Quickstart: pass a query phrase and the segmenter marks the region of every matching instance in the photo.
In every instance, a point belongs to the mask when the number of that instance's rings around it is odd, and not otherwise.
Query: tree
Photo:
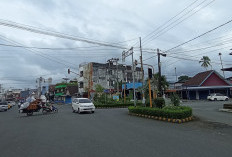
[[[182,75],[184,76],[179,76],[178,78],[178,82],[185,82],[191,78],[192,77],[190,77],[186,75]]]
[[[150,79],[151,85],[151,89],[153,89],[157,91],[158,89],[158,80],[159,74],[157,73],[155,74],[153,74],[153,76],[151,80]],[[168,82],[167,81],[165,76],[163,74],[161,77],[161,88],[165,91],[169,86]],[[148,83],[146,83],[144,91],[145,91],[145,95],[148,96],[149,90]],[[148,82],[147,80],[146,82]]]
[[[96,93],[101,93],[105,90],[104,89],[101,85],[97,84],[96,86],[95,84],[95,89]]]
[[[199,62],[199,63],[203,63],[200,65],[205,68],[207,71],[207,67],[210,65],[211,66],[210,62],[211,62],[210,58],[207,56],[203,56]]]

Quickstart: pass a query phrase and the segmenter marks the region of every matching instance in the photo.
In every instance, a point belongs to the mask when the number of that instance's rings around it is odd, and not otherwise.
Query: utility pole
[[[140,54],[141,52],[140,61],[141,65],[142,79],[141,78],[142,86],[142,96],[143,100],[142,101],[143,105],[145,105],[145,101],[144,92],[144,74],[143,65],[142,52],[141,38],[142,37],[139,37],[140,45]]]
[[[160,56],[159,49],[157,49],[158,61],[158,90],[159,94],[157,95],[161,96],[162,92],[161,81],[161,69]]]
[[[136,106],[136,101],[135,86],[135,80],[134,71],[135,70],[134,67],[135,62],[134,64],[133,51],[133,47],[130,47],[132,48],[127,51],[123,51],[122,54],[122,60],[125,61],[125,58],[131,55],[132,55],[132,68],[133,82],[133,86],[134,100],[134,106]]]
[[[221,56],[223,54],[219,53],[221,63],[222,69],[223,69],[223,66]],[[224,79],[225,77],[225,75],[224,70],[223,73]]]
[[[119,88],[118,75],[118,64],[119,58],[117,58],[116,61],[117,74],[117,93],[119,93]]]
[[[158,61],[158,77],[159,75],[158,80],[158,86],[159,96],[162,96],[163,92],[162,94],[161,80],[161,68],[160,55],[161,55],[165,57],[166,57],[166,54],[162,53],[161,54],[159,49],[157,49]]]
[[[135,86],[135,78],[134,74],[135,76],[134,71],[135,71],[134,66],[133,52],[133,46],[131,50],[132,52],[132,68],[133,72],[132,70],[133,80],[133,85],[134,99],[134,106],[136,106],[136,99]]]
[[[175,66],[175,72],[176,80],[177,82],[177,77],[176,68]]]

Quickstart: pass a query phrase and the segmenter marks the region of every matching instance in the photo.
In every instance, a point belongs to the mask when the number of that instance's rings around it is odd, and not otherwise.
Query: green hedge
[[[182,119],[187,118],[191,116],[192,116],[192,108],[185,106],[168,106],[161,109],[162,108],[157,108],[141,107],[139,106],[135,107],[133,106],[129,106],[128,108],[130,113],[141,114],[151,116],[163,117],[167,118],[178,119]]]

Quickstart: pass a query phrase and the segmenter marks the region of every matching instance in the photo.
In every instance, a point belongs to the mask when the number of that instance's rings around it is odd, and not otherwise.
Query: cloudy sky
[[[166,51],[172,48],[231,20],[231,10],[232,2],[228,0],[180,0],[176,1],[172,0],[115,0],[111,1],[103,0],[29,0],[0,0],[0,23],[8,23],[21,25],[39,30],[50,32],[55,32],[80,39],[80,38],[105,44],[118,46],[122,48],[118,48],[107,46],[101,46],[79,41],[64,39],[52,36],[34,33],[23,30],[0,25],[0,83],[5,88],[13,87],[17,88],[36,87],[35,79],[41,76],[47,79],[52,76],[54,83],[61,81],[65,77],[74,78],[75,75],[67,75],[67,69],[70,68],[74,71],[78,72],[79,64],[85,62],[99,62],[104,63],[109,59],[113,57],[117,57],[121,58],[121,54],[124,48],[134,47],[135,59],[139,60],[139,37],[142,38],[143,55],[144,63],[153,65],[157,72],[157,64],[156,49],[158,48],[163,52],[167,52],[167,58],[162,57],[162,73],[166,75],[169,81],[175,81],[175,74],[174,70],[176,66],[178,76],[183,75],[187,75],[192,76],[197,73],[205,70],[198,62],[204,55],[209,56],[212,62],[212,68],[221,73],[220,59],[218,53],[222,53],[223,66],[228,67],[232,66],[232,56],[228,55],[232,46],[231,42],[232,38],[232,23],[223,26],[210,33],[170,51]],[[126,63],[131,65],[131,58],[127,58]],[[226,72],[226,77],[230,77],[232,73]],[[51,49],[40,49],[42,48],[53,48]],[[14,47],[15,45],[24,47]],[[25,47],[34,47],[34,49]]]

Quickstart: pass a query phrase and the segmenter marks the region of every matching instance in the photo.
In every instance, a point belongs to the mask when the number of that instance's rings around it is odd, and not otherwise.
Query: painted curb
[[[193,120],[193,117],[192,116],[184,119],[174,119],[163,117],[152,116],[140,114],[131,113],[127,113],[132,116],[136,116],[145,118],[157,120],[162,121],[168,122],[175,123],[179,124],[191,121]]]

